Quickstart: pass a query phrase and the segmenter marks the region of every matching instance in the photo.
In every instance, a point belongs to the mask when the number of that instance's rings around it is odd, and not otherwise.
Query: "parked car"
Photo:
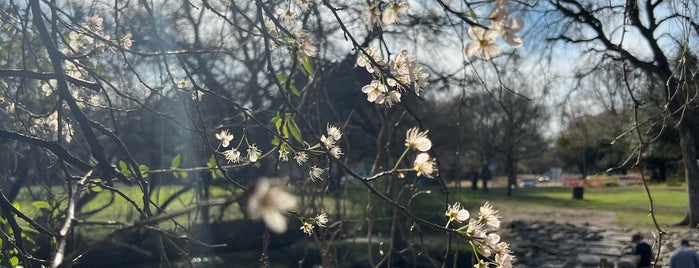
[[[550,177],[545,175],[538,178],[539,182],[548,182],[550,181]]]
[[[536,182],[535,179],[531,178],[525,178],[519,183],[519,187],[522,188],[535,187]]]

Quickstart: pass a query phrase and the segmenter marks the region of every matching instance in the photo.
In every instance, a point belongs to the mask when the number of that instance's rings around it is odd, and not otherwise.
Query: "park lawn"
[[[521,189],[513,189],[513,196],[507,198],[503,188],[493,188],[488,193],[462,188],[449,188],[449,202],[460,201],[464,207],[475,213],[483,203],[490,202],[497,210],[512,211],[524,207],[532,209],[550,210],[556,208],[604,210],[616,212],[621,227],[639,229],[654,229],[649,213],[649,201],[643,186],[628,186],[624,187],[585,188],[583,201],[572,199],[571,187],[540,187]],[[686,209],[687,199],[685,188],[681,186],[651,185],[650,190],[654,201],[655,215],[661,227],[679,222],[683,217]],[[370,216],[378,223],[377,227],[389,223],[392,211],[383,201],[374,199],[370,215],[366,215],[368,192],[360,187],[347,190],[348,195],[341,201],[344,206],[345,215],[351,218]],[[445,198],[441,187],[429,187],[430,193],[417,195],[410,203],[409,210],[419,217],[439,224],[444,222]],[[115,195],[114,204],[101,211],[81,220],[97,222],[115,222],[132,223],[138,220],[138,212],[121,197]],[[19,203],[22,211],[31,217],[36,216],[40,209],[31,203],[38,200],[33,200],[29,194],[21,194]],[[194,190],[189,190],[169,206],[167,211],[179,210],[191,204],[196,196]],[[97,199],[85,206],[84,211],[95,210],[111,203],[111,195],[105,190]],[[161,186],[155,195],[159,203],[180,189],[180,185]],[[142,206],[142,201],[138,198],[140,191],[135,187],[122,186],[118,188]],[[232,205],[224,211],[224,219],[235,219],[243,216],[237,205]],[[85,230],[97,236],[104,235],[114,227],[98,226]],[[330,216],[336,216],[334,199],[326,196],[323,201]],[[198,215],[194,213],[175,218],[182,223],[196,221]],[[213,186],[211,196],[228,195],[225,190]],[[164,229],[172,229],[175,225],[174,221],[166,221],[159,226]],[[218,216],[219,210],[214,207],[212,216]],[[65,198],[60,207],[65,209]]]
[[[543,210],[557,208],[573,208],[612,211],[617,213],[619,220],[620,228],[655,229],[652,220],[649,216],[650,206],[649,199],[643,186],[627,186],[623,187],[584,188],[584,200],[572,199],[572,190],[568,187],[541,187],[518,189],[513,189],[513,194],[510,198],[505,195],[505,190],[500,188],[492,189],[487,193],[480,191],[472,191],[468,189],[450,189],[452,200],[460,200],[467,208],[474,209],[486,201],[490,202],[495,208],[515,208],[524,206]],[[664,227],[675,224],[683,218],[686,211],[687,201],[686,189],[682,186],[651,185],[649,188],[653,201],[655,216],[660,226]]]
[[[139,221],[140,214],[132,204],[118,194],[112,195],[108,189],[102,189],[98,196],[83,206],[77,217],[79,222],[78,228],[89,237],[103,237],[114,230],[114,226],[122,223],[128,225]],[[37,186],[21,189],[15,204],[28,218],[38,219],[42,213],[64,211],[67,205],[68,193],[62,187],[51,187],[51,194],[45,187]],[[165,208],[165,213],[178,211],[192,206],[197,203],[197,189],[189,189],[180,194]],[[181,224],[196,223],[201,222],[201,214],[196,211],[189,213],[162,222],[157,226],[163,230],[180,231]],[[244,217],[242,210],[235,203],[222,210],[218,207],[211,207],[210,212],[211,220],[229,220],[240,219]],[[169,198],[185,187],[181,185],[162,185],[155,188],[151,195],[157,205],[161,205]],[[142,210],[143,206],[142,192],[138,186],[117,185],[117,189],[136,203]],[[357,204],[343,200],[339,200],[345,205],[346,212],[354,217],[358,215],[363,215],[364,204]],[[231,196],[230,190],[215,186],[210,186],[210,198]],[[329,196],[325,196],[322,200],[323,205],[330,215],[334,215],[337,200]],[[61,200],[59,204],[46,202],[46,196],[52,196],[57,200]],[[20,225],[29,226],[29,224],[20,219]],[[366,191],[361,191],[355,195],[366,195]],[[235,194],[240,195],[243,190],[236,190]],[[151,204],[151,211],[155,212],[156,208]]]

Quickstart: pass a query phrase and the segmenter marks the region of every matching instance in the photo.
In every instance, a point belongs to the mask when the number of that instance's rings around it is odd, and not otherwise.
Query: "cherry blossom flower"
[[[395,103],[397,103],[401,101],[401,95],[398,91],[394,90],[390,91],[384,96],[384,105],[388,107],[392,107]]]
[[[235,163],[239,163],[243,161],[241,154],[242,153],[235,148],[232,148],[232,149],[224,151],[223,154],[226,159],[230,162]]]
[[[421,66],[417,64],[413,64],[413,68],[411,68],[410,73],[411,80],[413,81],[414,90],[416,95],[419,96],[423,89],[427,87],[430,83],[428,82],[427,78],[429,74],[423,71]]]
[[[176,81],[176,87],[179,89],[186,89],[189,85],[189,81],[186,79],[178,79],[180,80]]]
[[[499,266],[497,267],[504,268],[513,268],[512,263],[514,262],[515,258],[512,254],[508,252],[509,253],[497,253],[495,257],[495,261]]]
[[[15,103],[13,102],[9,102],[9,103],[6,108],[6,113],[11,114],[15,112]]]
[[[123,48],[128,49],[130,49],[133,44],[132,36],[130,33],[124,36],[120,39],[120,42]]]
[[[332,137],[328,137],[324,135],[321,135],[320,139],[321,143],[323,143],[324,144],[326,148],[331,148],[335,146],[335,141]]]
[[[220,142],[221,140],[221,146],[224,147],[228,147],[230,142],[231,141],[232,141],[234,137],[233,135],[229,133],[229,130],[225,129],[222,130],[214,136],[217,138]]]
[[[394,69],[398,74],[397,81],[391,78],[387,79],[387,85],[402,88],[403,86],[407,86],[412,82],[416,95],[420,95],[421,91],[429,85],[427,78],[429,74],[423,71],[423,67],[419,64],[414,55],[410,55],[407,50],[403,50],[396,54],[393,61],[390,62],[390,67]]]
[[[279,156],[279,160],[283,162],[287,162],[289,160],[288,156],[289,152],[285,147],[281,147],[278,151]]]
[[[494,25],[506,20],[509,15],[509,13],[505,7],[499,6],[496,5],[491,14],[490,19],[491,24]]]
[[[328,123],[326,129],[327,127],[327,132],[329,137],[336,141],[339,141],[342,135],[342,133],[340,129],[338,127]]]
[[[330,149],[330,153],[334,158],[339,159],[344,153],[343,154],[342,149],[336,146]]]
[[[373,80],[371,83],[363,87],[362,88],[362,92],[367,94],[367,101],[374,103],[381,104],[383,103],[385,94],[389,91],[388,90],[386,86],[378,80]]]
[[[364,49],[368,55],[365,54],[359,51],[356,64],[360,67],[364,67],[369,73],[374,73],[375,71],[371,61],[372,58],[378,65],[385,65],[385,63],[381,57],[379,53],[379,48],[376,44],[372,46]]]
[[[488,263],[486,263],[484,259],[481,259],[477,262],[479,263],[474,264],[473,268],[489,268]]]
[[[466,48],[466,53],[469,57],[474,55],[478,52],[484,60],[490,60],[494,56],[498,55],[501,51],[500,47],[495,43],[494,39],[498,37],[501,33],[500,31],[490,30],[477,26],[473,26],[468,29],[468,35],[473,41],[468,44]]]
[[[93,16],[89,17],[85,25],[83,25],[92,31],[99,32],[101,32],[103,28],[103,18],[102,18],[98,16]]]
[[[328,218],[326,213],[321,213],[323,214],[318,214],[314,219],[317,225],[321,227],[326,227],[326,225],[328,222]]]
[[[287,228],[287,219],[282,213],[297,207],[297,197],[287,192],[284,186],[277,181],[273,181],[269,179],[260,179],[254,189],[247,202],[248,217],[254,220],[261,218],[269,229],[274,232],[279,234],[285,232]]]
[[[278,37],[279,33],[279,30],[278,30],[274,21],[268,18],[264,18],[264,26],[268,33],[270,37],[274,38]]]
[[[465,221],[469,219],[470,215],[470,213],[465,209],[461,208],[461,204],[457,202],[452,205],[449,205],[445,213],[445,215],[448,219],[449,222],[455,221],[460,223]]]
[[[372,28],[379,28],[381,25],[381,12],[378,7],[380,3],[381,2],[376,2],[376,3],[369,6],[365,11],[365,17],[368,18],[367,21],[368,26]]]
[[[299,52],[299,56],[303,57],[304,56],[311,57],[315,57],[317,54],[317,49],[314,44],[313,40],[309,38],[302,38],[299,42],[300,44],[298,52]]]
[[[313,4],[313,0],[296,0],[297,5],[305,12],[309,11],[311,7]]]
[[[301,230],[309,236],[311,236],[313,234],[313,230],[314,226],[311,223],[307,222],[304,221],[300,229]]]
[[[322,177],[325,172],[325,170],[316,166],[312,166],[309,170],[309,175],[312,181],[323,180],[323,178]]]
[[[396,23],[399,17],[400,13],[408,10],[410,5],[406,2],[401,2],[403,3],[390,3],[388,7],[384,11],[382,15],[382,21],[384,25],[390,25]]]
[[[256,144],[252,144],[251,146],[250,144],[247,150],[248,158],[250,161],[251,162],[257,162],[258,159],[261,153],[257,147],[256,148]]]
[[[414,161],[413,169],[416,171],[418,176],[422,175],[428,178],[434,178],[435,173],[437,173],[437,169],[436,164],[432,158],[426,153],[421,153],[417,155]]]
[[[469,224],[466,232],[468,236],[474,239],[480,239],[480,240],[484,239],[487,235],[486,231],[482,228],[482,224],[479,224],[477,220],[472,220]]]
[[[524,25],[524,21],[520,18],[513,18],[511,19],[502,21],[493,25],[493,29],[497,31],[501,31],[503,33],[502,38],[506,43],[514,48],[520,48],[523,44],[522,39],[515,34],[522,29]]]
[[[78,32],[72,31],[69,34],[69,42],[68,44],[72,50],[77,51],[81,49],[82,48],[87,48],[94,43],[94,38],[91,37],[87,35],[76,33]]]
[[[194,101],[198,101],[202,99],[205,93],[201,90],[193,90],[191,94],[191,99]]]
[[[409,72],[411,61],[410,57],[407,50],[403,50],[401,51],[395,55],[394,60],[390,62],[390,67],[394,69],[398,74],[405,75],[409,73]]]
[[[432,144],[427,135],[429,130],[421,131],[416,127],[412,128],[408,129],[406,136],[405,145],[407,147],[418,150],[418,151],[425,152],[431,149]]]
[[[276,8],[275,12],[279,19],[286,24],[290,24],[294,22],[298,17],[298,14],[297,14],[290,9],[286,8]]]
[[[493,208],[487,201],[480,209],[478,218],[479,222],[485,226],[489,230],[498,230],[500,226],[500,222],[499,218],[498,211],[493,209]]]
[[[71,61],[66,61],[65,65],[65,69],[66,75],[71,76],[75,78],[81,78],[83,77],[83,73],[80,67]]]
[[[294,158],[299,166],[300,166],[307,162],[308,160],[308,156],[306,152],[300,151],[298,153],[297,151],[294,157]]]

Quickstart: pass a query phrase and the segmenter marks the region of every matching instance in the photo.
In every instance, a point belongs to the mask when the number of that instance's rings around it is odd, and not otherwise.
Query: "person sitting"
[[[680,247],[671,252],[669,264],[670,264],[670,268],[699,268],[699,256],[695,250],[691,248],[688,240],[682,239],[680,243]]]
[[[632,254],[636,256],[635,261],[636,266],[634,267],[641,268],[650,268],[652,264],[652,247],[647,243],[643,241],[643,236],[640,234],[634,234],[632,237],[632,241],[635,245],[634,249]]]

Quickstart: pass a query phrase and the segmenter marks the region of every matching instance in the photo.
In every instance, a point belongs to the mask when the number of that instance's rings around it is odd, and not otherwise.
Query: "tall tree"
[[[576,45],[582,50],[582,54],[600,62],[608,60],[619,63],[619,68],[629,67],[639,70],[660,86],[657,93],[663,97],[663,111],[668,119],[672,121],[678,132],[689,201],[687,213],[683,223],[695,228],[699,223],[699,170],[695,142],[696,131],[684,120],[685,111],[695,103],[692,92],[696,91],[696,86],[688,82],[688,76],[691,72],[684,63],[689,53],[696,48],[690,44],[696,40],[699,29],[699,14],[697,10],[697,2],[693,0],[661,1],[648,0],[610,1],[549,0],[543,5],[548,9],[546,21],[556,23],[548,26],[555,35],[550,40]],[[643,94],[631,88],[632,95]],[[636,108],[643,103],[635,102]],[[593,63],[592,67],[598,66]]]

